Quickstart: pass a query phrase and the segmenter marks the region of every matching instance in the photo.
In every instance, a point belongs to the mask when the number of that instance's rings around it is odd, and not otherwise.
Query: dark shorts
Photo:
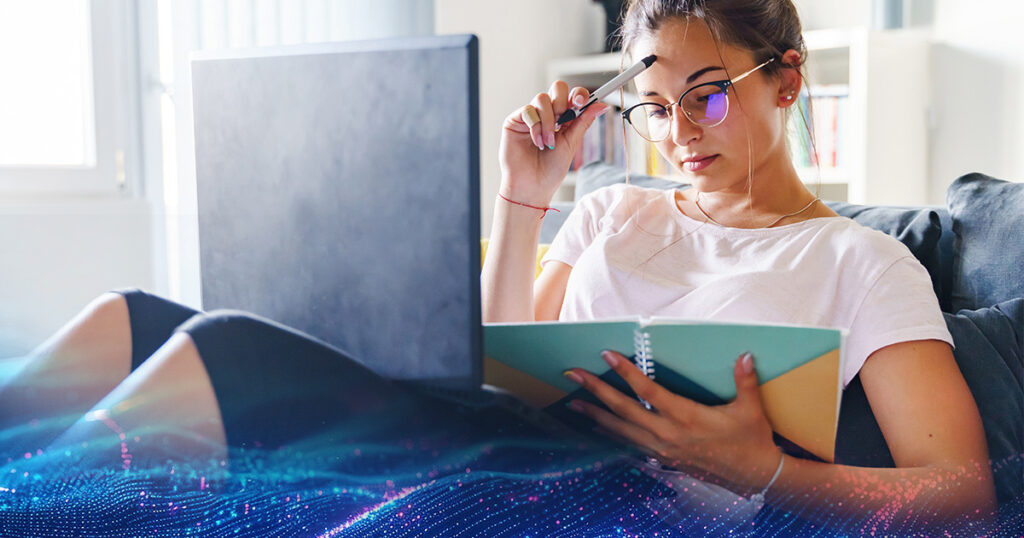
[[[339,442],[392,442],[398,437],[440,437],[453,442],[474,442],[490,436],[520,435],[550,437],[557,427],[508,397],[486,392],[441,392],[382,377],[334,347],[282,324],[246,312],[225,310],[205,313],[136,289],[115,290],[127,300],[130,317],[133,371],[176,332],[186,332],[196,344],[219,404],[229,446],[276,448],[307,437],[333,431]]]

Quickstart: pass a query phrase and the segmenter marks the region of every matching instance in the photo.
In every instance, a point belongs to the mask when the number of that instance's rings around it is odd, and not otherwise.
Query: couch
[[[1024,497],[1024,291],[1024,184],[1004,181],[981,174],[969,174],[955,180],[947,191],[947,206],[867,206],[835,201],[825,202],[840,215],[889,234],[902,241],[929,271],[937,298],[956,345],[955,356],[982,414],[1001,509],[1019,511]],[[836,450],[837,463],[878,467],[895,466],[871,411],[858,376],[844,391]],[[578,170],[573,202],[557,202],[552,205],[561,212],[548,212],[542,227],[538,261],[572,210],[574,203],[598,188],[625,181],[625,171],[597,161]],[[630,173],[629,183],[650,188],[689,188],[672,180]]]

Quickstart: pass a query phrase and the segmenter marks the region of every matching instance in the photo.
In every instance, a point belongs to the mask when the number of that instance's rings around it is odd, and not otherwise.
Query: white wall
[[[801,20],[801,24],[804,31],[822,29],[863,26],[870,26],[872,21],[872,2],[877,0],[793,0]]]
[[[139,287],[150,289],[153,285],[153,269],[150,230],[151,212],[147,201],[136,199],[0,202],[0,243],[4,251],[0,259],[0,358],[24,353],[40,343],[79,311],[92,299],[107,290],[122,287]]]
[[[435,0],[435,29],[437,34],[472,33],[479,37],[480,82],[481,216],[482,235],[489,236],[495,200],[500,182],[498,151],[502,121],[509,113],[531,100],[536,94],[549,88],[551,81],[546,79],[547,62],[552,59],[601,52],[603,46],[605,17],[603,8],[592,0],[519,0],[501,3],[481,0]]]
[[[1007,180],[1024,181],[1024,55],[1024,3],[998,0],[936,0],[931,84],[935,123],[931,139],[931,203],[944,203],[946,187],[961,174],[978,171]]]
[[[26,353],[56,331],[96,296],[112,288],[137,287],[159,290],[153,260],[152,205],[142,198],[148,185],[142,180],[141,132],[138,95],[136,4],[116,0],[92,1],[93,71],[98,167],[82,175],[95,175],[93,190],[72,180],[50,188],[40,188],[35,175],[16,169],[3,170],[9,186],[0,193],[0,333],[0,358]],[[123,152],[123,166],[117,165],[117,152]],[[119,187],[118,175],[123,177],[123,185]]]

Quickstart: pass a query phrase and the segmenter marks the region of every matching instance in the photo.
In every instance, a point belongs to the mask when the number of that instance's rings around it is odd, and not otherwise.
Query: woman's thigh
[[[219,405],[228,444],[232,446],[277,447],[314,436],[331,443],[418,442],[428,438],[454,444],[474,443],[496,434],[537,430],[515,415],[494,406],[466,404],[437,397],[408,383],[389,379],[377,374],[343,351],[284,325],[246,312],[223,310],[195,316],[177,329],[191,336],[206,369]],[[409,357],[395,360],[416,360]]]
[[[528,437],[550,441],[552,431],[500,405],[487,404],[490,395],[470,392],[466,402],[452,401],[408,383],[381,377],[343,351],[279,323],[247,312],[226,310],[203,313],[165,299],[136,290],[125,291],[131,314],[133,338],[133,365],[136,371],[124,385],[135,387],[130,393],[140,402],[149,401],[163,410],[152,416],[156,421],[175,422],[161,413],[176,412],[173,402],[189,396],[201,402],[202,386],[208,386],[215,398],[212,419],[193,409],[196,422],[207,425],[214,419],[221,425],[228,446],[275,448],[314,437],[328,443],[412,443],[454,447],[477,443],[499,437]],[[176,358],[187,351],[187,346],[178,345],[175,352],[164,352],[160,367],[142,367],[145,357],[152,355],[176,332],[186,335],[199,360]],[[171,360],[202,365],[189,379],[178,379],[183,368],[169,364]],[[162,398],[147,398],[139,392],[141,387],[158,392]]]
[[[124,297],[128,309],[131,340],[131,371],[135,370],[164,344],[181,324],[200,313],[198,310],[147,292],[134,288],[126,288],[111,291]]]

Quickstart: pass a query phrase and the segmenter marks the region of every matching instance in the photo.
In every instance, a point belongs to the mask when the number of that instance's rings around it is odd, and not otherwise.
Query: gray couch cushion
[[[1024,267],[1024,184],[1004,181],[983,174],[973,173],[958,178],[948,187],[946,199],[953,222],[954,244],[951,306],[953,311],[979,308],[1017,297],[1024,297],[1024,277],[1021,272]]]
[[[600,161],[595,161],[582,167],[577,171],[574,202],[578,202],[584,195],[606,186],[625,182],[626,178],[625,170],[621,168],[612,166]],[[640,174],[630,173],[629,178],[629,183],[640,187],[668,189],[673,188],[685,189],[691,186],[662,178]]]

